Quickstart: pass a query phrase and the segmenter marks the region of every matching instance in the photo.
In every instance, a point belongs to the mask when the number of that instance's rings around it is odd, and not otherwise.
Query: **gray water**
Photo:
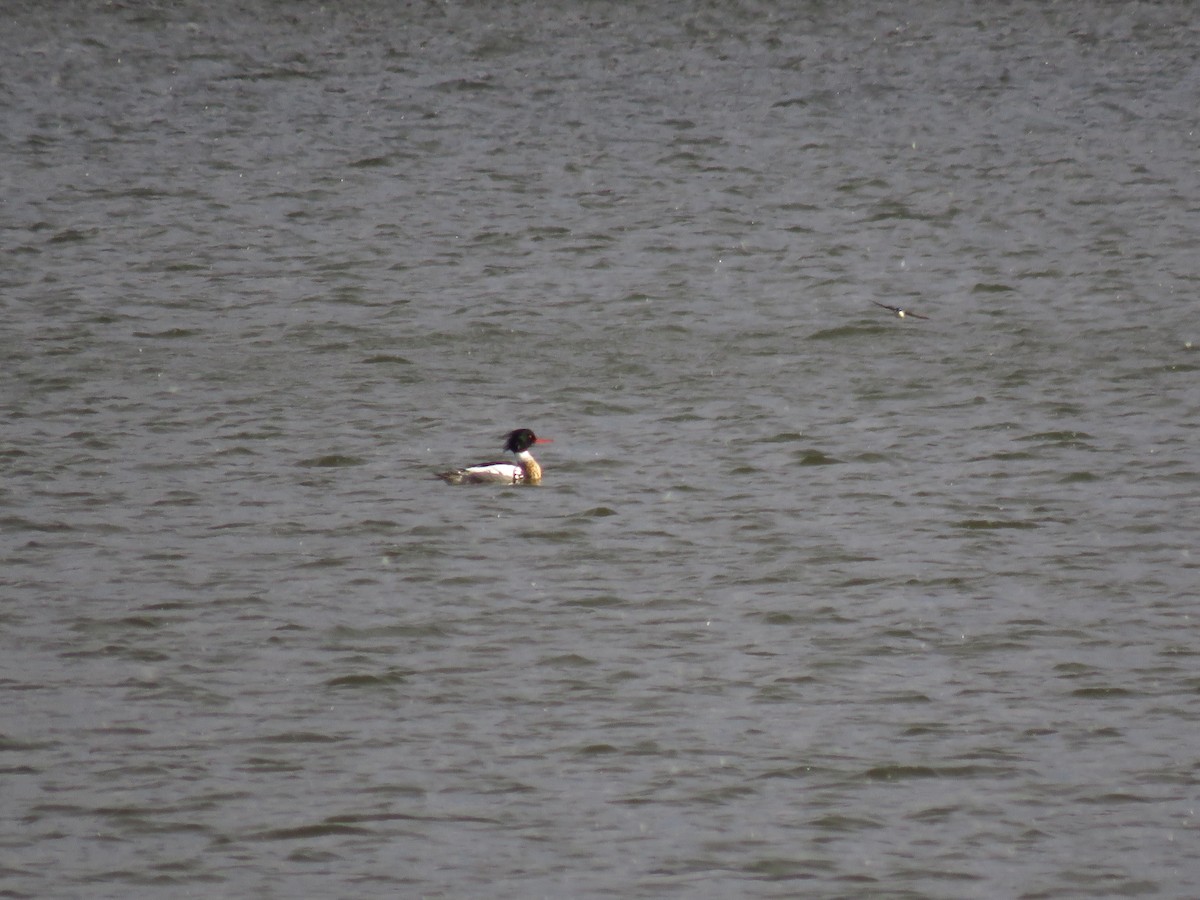
[[[2,82],[0,656],[0,897],[1192,897],[1197,889],[1200,688],[1197,660],[1200,167],[1200,33],[1191,3],[273,3],[6,3],[0,47]],[[522,425],[548,437],[541,488],[450,488],[431,476],[446,467],[500,458],[503,433]],[[929,319],[895,318],[872,302],[908,307]]]

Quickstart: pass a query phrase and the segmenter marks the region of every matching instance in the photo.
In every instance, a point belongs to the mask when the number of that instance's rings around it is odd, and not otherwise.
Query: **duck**
[[[917,319],[928,320],[928,316],[918,314],[897,306],[892,306],[874,301],[870,301],[874,304],[895,314],[899,318],[913,318]]]
[[[542,469],[529,450],[532,445],[552,443],[552,439],[539,437],[529,428],[518,428],[507,435],[503,448],[517,456],[516,464],[504,461],[482,463],[439,473],[435,476],[450,485],[481,484],[537,485],[542,481]]]

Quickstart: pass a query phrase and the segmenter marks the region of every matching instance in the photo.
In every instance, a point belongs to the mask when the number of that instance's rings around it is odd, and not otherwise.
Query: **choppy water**
[[[1200,62],[1191,4],[343,4],[9,4],[3,36],[0,527],[2,895],[8,897],[732,897],[1183,897],[1195,894],[1200,682],[1197,666],[1197,223]],[[450,489],[429,476],[439,468],[497,457],[502,433],[520,425],[550,437],[540,489]],[[894,319],[871,301],[909,306],[930,320]]]

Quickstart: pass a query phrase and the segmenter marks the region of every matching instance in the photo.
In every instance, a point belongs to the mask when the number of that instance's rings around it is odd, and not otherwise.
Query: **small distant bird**
[[[913,318],[917,319],[928,320],[929,317],[912,312],[899,307],[887,305],[876,301],[871,301],[876,305],[892,312],[899,318]]]
[[[484,463],[439,473],[437,477],[452,485],[489,483],[493,484],[536,485],[542,481],[542,470],[528,449],[535,444],[552,443],[551,439],[537,437],[534,432],[526,428],[510,431],[503,448],[517,456],[517,464],[504,461]]]

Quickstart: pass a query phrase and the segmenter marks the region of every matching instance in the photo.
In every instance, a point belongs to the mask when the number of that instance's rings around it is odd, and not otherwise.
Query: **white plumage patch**
[[[494,463],[490,464],[467,467],[465,471],[468,479],[492,480],[513,483],[523,480],[524,472],[519,466],[505,463]]]

